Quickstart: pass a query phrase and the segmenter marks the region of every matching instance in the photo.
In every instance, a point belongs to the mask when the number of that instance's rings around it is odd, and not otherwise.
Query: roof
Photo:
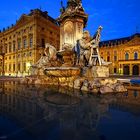
[[[55,24],[57,24],[57,21],[53,18],[50,16],[49,16],[47,11],[43,11],[39,9],[33,9],[33,11],[32,9],[28,15],[31,16],[35,14],[36,13],[40,14],[41,16],[47,19],[48,19]]]
[[[140,33],[135,33],[137,34],[133,34],[132,36],[122,38],[109,40],[105,41],[101,41],[99,45],[100,47],[109,45],[112,46],[111,44],[116,44],[117,45],[122,44],[129,41],[135,37],[136,36],[140,37]]]
[[[18,21],[17,20],[15,25],[12,24],[10,27],[6,28],[3,28],[3,31],[1,32],[3,32],[15,26],[16,24],[17,26],[17,24],[21,19],[23,16],[26,17],[30,18],[32,16],[36,14],[40,15],[45,18],[52,22],[53,23],[57,25],[58,25],[57,21],[53,18],[50,16],[49,16],[47,11],[43,11],[39,9],[35,9],[31,10],[29,14],[24,14],[20,17]]]

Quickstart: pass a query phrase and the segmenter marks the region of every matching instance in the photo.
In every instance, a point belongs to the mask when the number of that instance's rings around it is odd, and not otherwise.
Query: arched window
[[[125,54],[125,60],[128,60],[129,59],[129,55],[127,51]]]
[[[136,51],[134,54],[134,60],[137,60],[138,58],[138,53]]]

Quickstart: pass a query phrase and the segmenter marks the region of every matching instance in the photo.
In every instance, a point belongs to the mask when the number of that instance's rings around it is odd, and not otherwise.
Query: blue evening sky
[[[107,40],[111,39],[124,37],[129,36],[136,33],[136,32],[140,32],[140,0],[83,0],[83,6],[87,14],[88,13],[89,14],[89,18],[87,28],[90,32],[92,36],[93,35],[99,25],[102,25],[104,28],[102,34],[102,40]],[[4,27],[10,26],[11,24],[15,24],[16,20],[20,18],[20,17],[23,13],[27,14],[29,13],[31,9],[40,8],[44,11],[48,11],[49,15],[53,17],[53,18],[57,18],[59,16],[60,12],[59,13],[60,5],[60,0],[4,0],[6,1],[1,1],[0,8],[0,30]],[[65,5],[67,0],[63,0]]]

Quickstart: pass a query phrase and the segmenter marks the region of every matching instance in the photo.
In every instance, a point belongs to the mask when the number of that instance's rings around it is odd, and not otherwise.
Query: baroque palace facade
[[[110,72],[111,74],[128,75],[140,75],[140,34],[138,33],[137,33],[133,35],[132,36],[119,39],[110,40],[108,41],[104,41],[100,43],[100,53],[101,57],[106,61],[111,62],[113,63],[110,65]]]
[[[44,49],[45,45],[45,43],[49,43],[54,46],[58,49],[60,45],[60,37],[59,39],[60,33],[60,29],[56,21],[51,17],[50,17],[46,11],[44,12],[39,9],[34,9],[33,11],[32,9],[28,15],[23,14],[19,20],[17,21],[15,25],[12,25],[9,29],[9,27],[5,30],[4,28],[2,32],[0,32],[0,52],[1,56],[0,61],[1,59],[0,66],[0,75],[23,76],[28,75],[29,75],[29,67],[33,64],[39,60]]]
[[[34,9],[27,15],[23,14],[16,24],[11,26],[10,28],[4,29],[3,30],[0,34],[0,75],[22,76],[29,75],[30,75],[29,69],[31,65],[32,64],[36,63],[40,58],[45,46],[45,43],[49,43],[54,46],[59,50],[60,44],[60,27],[57,22],[56,20],[49,16],[47,12],[44,12],[39,9]],[[110,66],[110,73],[112,74],[125,75],[140,75],[140,34],[137,33],[129,37],[128,37],[106,41],[102,41],[99,46],[100,52],[101,57],[106,61],[109,61],[113,63]]]

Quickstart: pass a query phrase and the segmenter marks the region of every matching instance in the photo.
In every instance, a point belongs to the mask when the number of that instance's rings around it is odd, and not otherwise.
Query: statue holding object
[[[96,65],[95,66],[99,64],[100,66],[103,65],[108,65],[112,63],[110,62],[106,62],[101,58],[99,52],[99,48],[98,50],[101,34],[102,26],[99,26],[99,27],[96,32],[94,36],[91,39],[90,33],[88,31],[84,31],[83,34],[83,35],[82,39],[78,40],[77,39],[76,47],[75,45],[74,50],[76,54],[76,65],[85,66],[92,66]]]

